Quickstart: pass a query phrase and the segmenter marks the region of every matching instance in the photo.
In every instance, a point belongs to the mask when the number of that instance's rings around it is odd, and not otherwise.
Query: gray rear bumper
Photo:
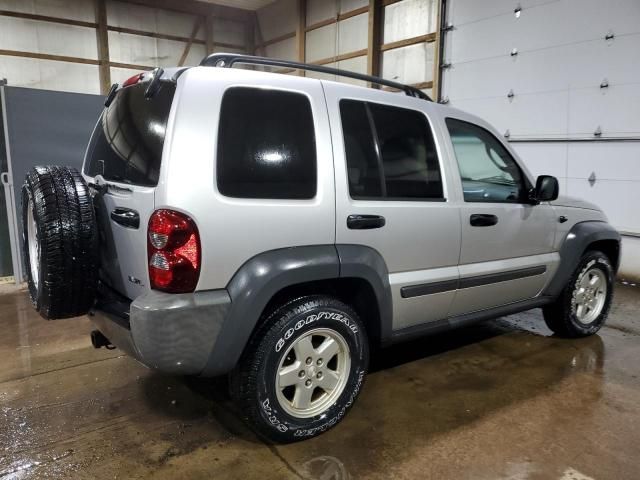
[[[105,298],[98,302],[96,308],[91,314],[91,319],[98,329],[116,346],[148,367],[166,373],[182,375],[198,375],[204,370],[232,301],[225,289],[185,294],[170,294],[154,291],[149,292],[135,299],[130,305],[129,310],[113,308],[113,302]]]

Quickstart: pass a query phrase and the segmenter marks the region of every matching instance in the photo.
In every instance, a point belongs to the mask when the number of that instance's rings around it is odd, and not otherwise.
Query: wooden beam
[[[433,82],[429,81],[430,82],[422,82],[408,85],[410,86],[419,89],[425,89],[432,88],[433,86]],[[397,89],[392,87],[383,87],[382,89],[386,91],[390,91],[394,92],[399,91],[401,91]]]
[[[430,33],[423,35],[419,36],[384,44],[380,47],[381,51],[385,51],[413,45],[420,43],[428,43],[436,41],[436,33]]]
[[[27,58],[63,62],[83,64],[94,65],[100,66],[100,61],[95,59],[48,54],[14,50],[0,49],[0,56],[7,56]],[[113,62],[109,61],[107,65],[110,67],[123,68],[138,70],[149,71],[155,67],[145,65],[132,64],[117,62]]]
[[[101,65],[99,60],[76,57],[31,52],[5,49],[0,49],[0,56],[8,56],[28,58],[46,60],[93,65]]]
[[[307,62],[314,65],[323,65],[333,63],[350,59],[358,57],[367,55],[367,49],[363,49],[354,51],[343,54],[336,56],[323,59],[311,62]]]
[[[177,36],[139,30],[121,27],[108,26],[108,30],[127,34],[144,36],[159,39],[165,39],[179,42],[188,43],[190,39],[186,37]],[[244,45],[219,42],[213,42],[212,45],[243,50],[245,47]],[[207,40],[195,39],[191,43],[196,44],[206,45]]]
[[[245,24],[245,53],[252,55],[255,49],[255,17],[251,16],[249,21]]]
[[[349,18],[366,13],[370,10],[368,6],[364,6],[344,13],[339,14],[335,17],[324,20],[311,25],[306,27],[307,32],[330,25]]]
[[[262,56],[266,56],[266,49],[264,43],[262,32],[257,12],[254,12],[254,18],[256,31],[257,41],[256,45],[254,49],[254,54],[257,54],[260,48]]]
[[[103,95],[106,95],[111,87],[111,82],[110,67],[109,63],[110,59],[108,34],[107,27],[107,19],[106,0],[95,0],[95,17],[97,26],[96,31],[97,50],[99,65],[99,76],[100,90]]]
[[[214,52],[214,17],[211,15],[207,15],[205,18],[205,38],[206,54],[208,55]]]
[[[194,40],[197,35],[202,23],[202,17],[199,16],[195,19],[193,28],[191,34],[183,52],[180,58],[177,66],[182,67],[185,62],[190,50]]]
[[[367,60],[367,75],[379,76],[380,72],[380,49],[381,39],[382,17],[382,8],[379,0],[369,0],[368,12],[368,37]]]
[[[297,5],[297,17],[296,40],[297,60],[301,63],[305,63],[306,53],[306,0],[298,0]],[[305,70],[298,70],[298,76],[305,76]]]
[[[273,38],[265,41],[264,41],[261,46],[265,47],[285,40],[296,37],[296,32],[290,32]]]
[[[382,6],[384,7],[398,3],[403,0],[382,0]]]
[[[148,37],[159,39],[163,39],[186,43],[190,42],[190,38],[186,37],[165,34],[129,28],[112,26],[107,26],[108,30],[120,33],[143,36]],[[203,40],[193,38],[192,43],[201,44],[207,43]]]
[[[154,67],[143,65],[132,64],[117,62],[110,62],[110,67],[122,68],[147,71],[153,70]]]
[[[0,16],[41,21],[60,24],[67,25],[91,28],[97,28],[97,23],[81,21],[50,16],[26,13],[3,10],[0,10]]]
[[[442,0],[438,0],[436,23],[437,27],[434,51],[434,61],[432,93],[432,99],[434,102],[438,102],[440,98],[440,51],[442,39],[442,33],[441,29],[442,25]]]

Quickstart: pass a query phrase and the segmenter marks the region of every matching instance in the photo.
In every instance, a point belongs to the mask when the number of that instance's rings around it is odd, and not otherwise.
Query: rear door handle
[[[496,225],[498,222],[498,218],[496,215],[486,214],[472,214],[470,217],[470,225],[477,227],[484,227]]]
[[[127,228],[138,229],[140,224],[140,217],[138,212],[134,210],[125,208],[116,208],[111,212],[110,216],[113,221]]]
[[[386,221],[383,216],[375,215],[349,215],[347,219],[347,227],[350,229],[371,229],[380,228],[386,225]]]

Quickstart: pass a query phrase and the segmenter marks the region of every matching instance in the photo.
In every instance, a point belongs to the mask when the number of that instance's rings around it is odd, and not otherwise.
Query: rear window
[[[313,117],[309,99],[303,94],[291,92],[243,87],[234,87],[227,90],[223,97],[221,109],[217,158],[217,183],[220,193],[226,196],[240,198],[285,199],[310,199],[316,196],[317,172],[316,149]]]
[[[350,195],[354,199],[421,200],[444,201],[443,188],[437,152],[433,137],[425,116],[419,111],[354,100],[341,100],[340,104]]]
[[[158,181],[167,122],[175,91],[175,85],[166,84],[150,99],[145,99],[144,94],[147,84],[141,83],[121,90],[110,105],[103,112],[91,138],[85,169],[85,174],[93,177],[100,174],[107,180],[143,186],[156,186]]]

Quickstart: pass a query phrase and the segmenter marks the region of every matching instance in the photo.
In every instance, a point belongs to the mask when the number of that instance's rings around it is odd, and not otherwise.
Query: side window
[[[462,182],[464,197],[465,202],[483,202],[516,203],[525,202],[527,198],[527,190],[523,173],[513,158],[500,142],[489,132],[483,128],[463,121],[447,118],[446,122],[454,149],[458,164]]]
[[[317,164],[314,125],[310,103],[306,95],[290,92],[243,87],[234,87],[227,90],[223,96],[220,117],[217,157],[217,183],[219,191],[226,196],[240,198],[286,199],[310,199],[316,195],[317,183]]]
[[[355,199],[386,199],[390,200],[443,199],[443,191],[441,175],[434,141],[425,116],[418,111],[352,100],[341,100],[340,107],[346,156],[350,196]]]

